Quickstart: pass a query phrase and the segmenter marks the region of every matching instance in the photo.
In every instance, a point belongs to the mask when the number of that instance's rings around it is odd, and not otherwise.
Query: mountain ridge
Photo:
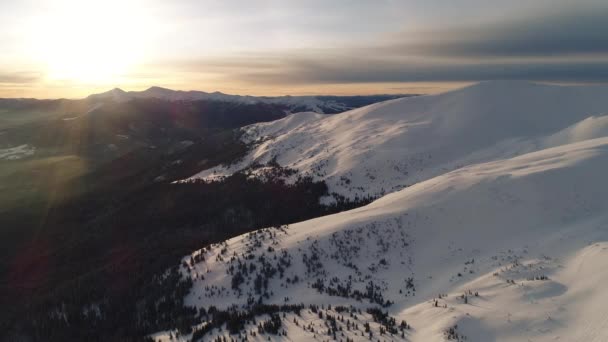
[[[451,328],[472,341],[502,340],[517,341],[528,338],[550,340],[558,336],[571,340],[587,334],[585,328],[568,328],[568,323],[578,319],[594,321],[594,329],[601,329],[601,322],[592,318],[606,313],[605,308],[586,309],[585,305],[605,297],[603,292],[593,292],[581,297],[580,293],[593,287],[593,282],[577,277],[577,269],[584,260],[586,278],[607,264],[600,259],[584,259],[588,253],[605,255],[608,217],[605,213],[608,200],[603,171],[608,164],[608,136],[541,150],[506,159],[466,166],[385,196],[367,206],[282,227],[271,228],[244,235],[201,249],[182,259],[181,274],[195,284],[185,299],[186,305],[205,310],[211,307],[228,311],[233,306],[246,312],[249,303],[260,301],[269,305],[285,303],[303,303],[305,309],[316,305],[324,308],[324,315],[338,314],[331,307],[381,308],[398,321],[406,321],[411,327],[405,334],[392,334],[389,339],[403,341],[443,341]],[[287,313],[281,326],[289,338],[297,340],[321,340],[333,330],[327,329],[323,319],[306,311],[298,315]],[[258,260],[269,269],[278,268],[280,273],[242,272]],[[359,329],[347,329],[343,326],[345,337],[364,340]],[[202,335],[206,341],[226,335],[225,331],[211,331]],[[382,324],[370,325],[373,336],[383,335]],[[376,321],[365,314],[356,319],[361,325]],[[248,334],[257,328],[245,322],[243,330]],[[156,339],[166,339],[167,331],[151,335]],[[257,288],[256,274],[262,277],[264,286]],[[551,319],[533,319],[539,315],[549,315]],[[365,290],[375,283],[372,296]]]
[[[529,152],[559,140],[547,140],[549,136],[591,117],[606,113],[608,86],[560,86],[510,81],[482,83],[440,94],[390,100],[351,110],[337,116],[323,117],[306,116],[296,128],[286,124],[290,118],[242,127],[244,141],[255,146],[247,156],[239,163],[203,170],[190,178],[212,180],[255,165],[264,165],[275,159],[281,166],[299,170],[299,174],[327,181],[331,191],[350,198],[382,195],[465,165]]]
[[[192,178],[212,182],[234,172],[246,172],[251,177],[274,178],[273,167],[295,169],[297,174],[283,178],[288,182],[306,176],[327,182],[330,189],[348,195],[348,189],[381,197],[363,207],[284,226],[266,228],[199,249],[184,257],[180,266],[181,276],[194,284],[184,299],[185,305],[200,313],[191,329],[160,331],[150,336],[160,341],[176,335],[179,339],[214,340],[245,335],[254,340],[324,340],[338,335],[349,340],[440,341],[603,340],[606,335],[603,319],[608,312],[601,304],[608,294],[596,286],[607,279],[601,270],[607,266],[608,236],[608,189],[603,176],[608,165],[608,87],[567,87],[521,82],[487,82],[437,95],[386,101],[329,117],[306,113],[243,128],[243,142],[254,145],[242,162],[205,170]],[[218,318],[250,315],[260,320],[272,318],[275,311],[277,331],[267,331],[246,320],[236,328]],[[396,166],[420,173],[412,178],[408,172],[393,174],[385,171]],[[388,183],[396,186],[387,194],[373,191]]]
[[[416,96],[408,94],[401,94],[391,95],[387,94],[369,95],[343,96],[319,95],[295,96],[290,95],[278,96],[264,96],[236,95],[226,94],[218,91],[212,92],[208,92],[193,90],[184,91],[182,90],[174,90],[156,86],[152,86],[145,90],[141,91],[125,91],[119,88],[116,88],[106,92],[90,95],[85,99],[95,103],[104,101],[125,102],[135,99],[146,99],[153,98],[168,101],[204,101],[202,100],[214,101],[231,102],[241,104],[251,104],[260,103],[278,105],[284,106],[286,111],[290,113],[302,111],[314,111],[320,113],[336,113],[361,106],[355,103],[362,101],[369,103],[377,102],[377,100],[365,100],[368,99],[389,99],[406,96]]]

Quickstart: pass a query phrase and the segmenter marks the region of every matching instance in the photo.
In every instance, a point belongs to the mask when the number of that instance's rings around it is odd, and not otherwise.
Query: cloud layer
[[[525,17],[482,22],[476,25],[452,26],[448,23],[442,29],[410,31],[389,34],[373,42],[345,47],[293,50],[283,50],[271,53],[252,52],[239,55],[177,62],[183,68],[192,72],[220,75],[233,81],[268,84],[339,83],[448,81],[476,81],[496,79],[523,79],[572,82],[608,82],[608,6],[592,8],[567,8],[529,15]]]
[[[382,92],[410,83],[457,83],[499,79],[517,79],[559,82],[608,82],[608,3],[604,0],[514,0],[499,2],[480,0],[393,1],[389,0],[288,1],[270,0],[233,1],[187,0],[172,2],[157,0],[112,0],[96,2],[96,6],[111,12],[121,3],[124,24],[110,34],[109,27],[93,31],[113,42],[116,32],[125,34],[128,48],[112,46],[92,38],[87,46],[70,35],[45,36],[49,26],[39,24],[91,15],[89,6],[74,6],[73,0],[25,0],[21,2],[0,3],[0,97],[9,94],[41,96],[78,96],[112,87],[140,89],[155,85],[181,89],[199,89],[275,95],[298,90],[330,92],[338,86]],[[87,81],[75,71],[72,79],[52,78],[54,64],[79,71],[78,62],[83,61],[82,74],[106,68],[127,59],[129,52],[137,52],[127,68],[103,83]],[[84,52],[103,57],[93,63],[88,59],[61,49],[85,46]],[[52,63],[49,51],[74,57],[74,63]],[[48,51],[35,48],[47,44]],[[31,69],[38,72],[17,72]]]
[[[36,72],[4,72],[0,71],[0,84],[28,84],[33,83],[39,81],[41,77],[40,73]]]
[[[402,47],[405,53],[409,48],[436,55],[447,56],[487,57],[512,57],[599,54],[608,53],[608,7],[592,8],[564,8],[559,11],[535,14],[522,18],[517,18],[491,23],[486,23],[472,27],[446,29],[421,33],[419,41],[409,46],[405,43]]]

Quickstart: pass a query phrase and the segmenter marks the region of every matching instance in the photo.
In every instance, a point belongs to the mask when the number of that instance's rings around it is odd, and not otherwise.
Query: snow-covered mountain
[[[284,107],[289,113],[300,111],[313,111],[319,113],[336,113],[345,111],[362,105],[394,98],[401,97],[407,95],[381,95],[359,96],[288,96],[266,97],[246,96],[225,94],[220,92],[186,91],[175,90],[159,87],[152,87],[143,91],[123,91],[122,89],[116,88],[103,93],[90,95],[87,99],[94,102],[112,101],[117,102],[125,102],[134,99],[143,99],[152,98],[170,101],[199,101],[203,100],[212,101],[218,101],[242,104],[254,104],[259,103],[270,104]]]
[[[441,341],[452,326],[469,341],[492,341],[551,340],[559,336],[563,340],[602,340],[607,332],[602,319],[608,312],[602,304],[608,294],[601,285],[608,277],[602,270],[608,265],[608,185],[605,181],[605,172],[608,168],[608,138],[599,138],[531,153],[513,158],[465,167],[420,183],[384,197],[365,207],[284,227],[265,230],[239,237],[195,252],[184,259],[183,273],[194,280],[194,286],[185,303],[198,307],[242,307],[261,298],[271,304],[296,303],[364,308],[380,306],[399,321],[404,320],[412,326],[403,339],[414,341]],[[304,315],[289,315],[284,325],[291,340],[327,339],[323,320],[305,311]],[[381,339],[400,340],[399,335],[379,337],[379,325],[372,332]],[[346,337],[364,340],[359,331],[347,331]],[[264,284],[256,290],[257,274],[271,274],[262,278]],[[313,324],[317,334],[301,328]],[[360,327],[370,317],[360,317]],[[374,286],[374,295],[369,295],[370,283]],[[301,326],[292,324],[295,317]]]
[[[216,179],[256,165],[260,169],[252,173],[263,173],[265,165],[274,159],[282,166],[298,170],[300,175],[307,175],[326,181],[331,191],[350,198],[370,196],[380,196],[466,165],[502,158],[603,135],[608,128],[606,118],[598,117],[608,112],[608,86],[573,87],[546,85],[515,81],[483,82],[482,83],[442,94],[398,99],[375,104],[328,117],[307,113],[299,113],[274,122],[257,124],[244,128],[244,140],[254,146],[246,158],[239,163],[201,171],[191,178]]]
[[[261,175],[271,161],[326,180],[332,190],[345,195],[389,193],[367,206],[294,224],[265,229],[202,248],[183,258],[180,273],[194,283],[184,302],[200,313],[191,333],[176,334],[176,329],[151,335],[155,340],[214,340],[221,336],[229,339],[306,341],[310,340],[499,341],[605,341],[608,335],[605,283],[608,277],[608,182],[604,181],[608,164],[608,116],[608,87],[564,87],[515,82],[490,82],[434,96],[389,101],[330,117],[305,112],[271,123],[246,127],[244,140],[257,144],[240,164],[203,171],[198,177],[210,179],[254,165],[253,176]]]

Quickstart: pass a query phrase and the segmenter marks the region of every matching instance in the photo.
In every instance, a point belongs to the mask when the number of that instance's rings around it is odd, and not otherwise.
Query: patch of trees
[[[339,278],[334,277],[329,280],[329,284],[327,286],[325,278],[317,278],[310,286],[322,294],[324,293],[333,296],[337,296],[347,298],[352,298],[358,301],[365,299],[372,303],[380,305],[383,307],[388,307],[394,303],[385,299],[381,287],[379,286],[371,280],[365,285],[365,292],[358,289],[353,289],[351,278],[345,282],[342,282]]]
[[[6,296],[5,306],[17,309],[2,314],[2,330],[13,336],[25,335],[35,340],[48,340],[133,339],[174,326],[181,326],[185,332],[195,316],[190,308],[184,308],[180,299],[188,292],[190,285],[173,276],[161,276],[173,265],[178,264],[181,257],[200,247],[260,228],[296,222],[350,208],[351,205],[326,207],[320,204],[320,198],[328,194],[326,184],[303,178],[290,185],[279,179],[260,180],[238,173],[219,182],[209,183],[198,181],[184,183],[152,182],[142,185],[136,176],[130,183],[126,179],[72,202],[68,205],[51,208],[41,231],[50,233],[40,235],[52,249],[48,254],[36,255],[32,260],[33,265],[47,262],[45,283],[31,290],[26,286],[20,287],[16,296]],[[278,265],[259,267],[254,271],[266,278],[260,280],[260,292],[264,293],[268,277],[280,274],[290,261],[280,258]],[[243,279],[237,275],[232,285],[237,289],[242,283]],[[84,308],[94,306],[96,314],[86,313]],[[60,314],[51,317],[52,311]]]
[[[380,308],[368,308],[367,313],[371,315],[375,323],[379,323],[382,327],[380,330],[380,334],[387,333],[392,334],[398,334],[400,330],[403,338],[406,330],[410,330],[412,328],[406,321],[402,320],[398,326],[395,318],[390,316],[387,312],[383,312]]]
[[[271,121],[285,116],[283,106],[262,104],[249,105],[211,101],[165,101],[153,99],[138,99],[122,103],[108,103],[83,116],[93,105],[87,100],[0,100],[0,107],[26,111],[55,112],[58,116],[5,132],[1,138],[49,147],[78,156],[88,168],[85,174],[58,188],[51,177],[35,177],[50,184],[32,203],[20,204],[0,215],[0,308],[0,340],[19,338],[38,340],[133,340],[174,323],[186,325],[193,315],[178,299],[190,287],[172,272],[164,273],[192,250],[259,228],[300,221],[356,207],[367,203],[344,200],[330,207],[319,206],[319,197],[328,195],[325,184],[305,178],[290,186],[272,176],[265,183],[239,174],[217,183],[170,183],[222,163],[229,164],[244,156],[249,149],[232,128],[262,121]],[[107,154],[107,143],[119,144],[117,154]],[[294,172],[283,168],[280,177]],[[129,137],[116,142],[117,135]],[[278,166],[275,160],[270,162],[270,167]],[[65,121],[64,116],[79,119]],[[290,282],[299,282],[296,275]],[[187,140],[194,144],[180,144]]]
[[[261,334],[265,333],[278,334],[279,330],[282,326],[282,320],[278,313],[294,313],[298,316],[304,307],[304,304],[282,305],[257,304],[244,311],[233,308],[226,310],[218,310],[214,306],[202,312],[205,314],[199,315],[199,320],[207,322],[192,332],[192,340],[197,341],[203,338],[215,329],[221,329],[225,324],[229,334],[237,334],[244,330],[248,323],[255,324],[255,317],[263,315],[270,315],[270,319],[259,323],[257,331]]]
[[[292,256],[285,250],[277,251],[271,246],[278,244],[277,237],[277,233],[286,233],[287,226],[281,226],[274,228],[267,228],[247,234],[245,242],[246,250],[239,255],[235,252],[231,258],[227,261],[228,265],[226,270],[227,274],[231,276],[231,286],[239,298],[242,294],[243,290],[240,286],[245,282],[248,286],[251,280],[253,283],[252,290],[258,297],[257,302],[262,303],[264,298],[270,298],[271,294],[268,292],[270,280],[278,276],[279,279],[283,279],[285,272],[292,265]],[[262,252],[256,259],[254,252],[262,248],[264,240],[273,245],[267,246],[266,253]],[[296,275],[291,279],[286,277],[285,281],[288,284],[297,283],[300,278]],[[252,296],[252,292],[248,292],[249,297],[247,301],[251,304],[256,301]],[[280,286],[285,286],[284,282]],[[289,301],[286,296],[285,301]]]
[[[269,333],[275,335],[279,334],[279,330],[282,326],[282,323],[281,318],[278,314],[274,313],[270,315],[270,319],[259,323],[258,328],[258,333],[262,334],[265,333]]]
[[[454,341],[462,341],[467,340],[465,336],[458,332],[458,325],[454,325],[454,326],[449,327],[444,331],[444,335],[447,340]]]
[[[350,199],[342,195],[332,191],[331,195],[335,201],[335,203],[331,204],[330,207],[343,208],[342,210],[349,210],[357,207],[366,205],[372,202],[379,197],[375,196],[369,195],[363,195],[355,194],[354,199]],[[363,187],[361,190],[364,191]]]

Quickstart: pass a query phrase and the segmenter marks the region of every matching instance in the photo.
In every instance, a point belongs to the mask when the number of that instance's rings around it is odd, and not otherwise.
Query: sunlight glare
[[[39,57],[46,66],[48,79],[66,81],[77,83],[111,83],[127,73],[142,58],[145,42],[145,28],[150,26],[150,21],[138,7],[127,5],[127,2],[111,1],[96,2],[84,1],[65,1],[54,7],[38,24],[37,35],[41,41],[39,45],[41,49]]]

